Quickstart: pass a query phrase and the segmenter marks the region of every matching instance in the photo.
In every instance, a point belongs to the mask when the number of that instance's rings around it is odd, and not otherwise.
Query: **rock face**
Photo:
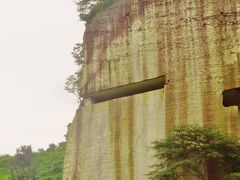
[[[240,0],[118,0],[86,24],[86,29],[84,37],[84,46],[86,54],[87,64],[84,68],[81,83],[82,90],[81,94],[85,99],[77,111],[69,132],[67,149],[65,159],[63,180],[138,180],[147,179],[146,175],[153,160],[149,147],[154,140],[165,137],[171,129],[180,124],[199,124],[205,126],[212,125],[235,137],[239,137],[240,121],[237,104],[240,104],[240,100],[234,100],[235,104],[229,104],[232,100],[227,101],[228,107],[223,106],[224,92],[234,89],[235,94],[226,96],[234,99],[239,98],[240,78]],[[161,86],[152,84],[155,88],[151,88],[143,81],[154,82],[150,80],[162,76]],[[128,95],[126,89],[131,89]],[[140,87],[143,91],[136,91]]]

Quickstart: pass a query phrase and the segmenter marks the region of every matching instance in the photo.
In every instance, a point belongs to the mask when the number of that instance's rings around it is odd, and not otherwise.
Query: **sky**
[[[73,0],[0,0],[0,154],[14,154],[17,148],[23,145],[32,145],[33,150],[40,148],[47,148],[50,143],[58,143],[64,140],[64,136],[67,131],[67,124],[71,122],[77,107],[77,101],[75,97],[64,90],[64,83],[66,78],[76,70],[71,53],[73,47],[75,43],[82,42],[82,37],[85,26],[79,20],[76,10],[76,6]]]

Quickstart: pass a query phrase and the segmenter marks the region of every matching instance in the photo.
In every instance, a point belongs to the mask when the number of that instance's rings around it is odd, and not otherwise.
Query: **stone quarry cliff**
[[[240,122],[238,106],[240,100],[240,0],[118,0],[86,24],[86,30],[84,36],[84,46],[87,63],[83,70],[83,76],[81,82],[81,95],[85,98],[77,111],[69,131],[67,148],[65,158],[63,180],[138,180],[147,179],[146,174],[149,170],[149,166],[153,161],[149,146],[153,140],[166,137],[170,130],[179,124],[198,124],[206,126],[212,125],[218,128],[234,137],[240,137]]]

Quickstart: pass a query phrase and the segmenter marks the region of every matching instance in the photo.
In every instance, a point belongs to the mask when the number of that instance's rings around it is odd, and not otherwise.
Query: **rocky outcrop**
[[[235,0],[118,0],[104,11],[100,13],[87,24],[84,39],[85,54],[88,64],[84,67],[81,85],[81,94],[84,98],[84,103],[80,106],[70,129],[64,167],[64,180],[110,180],[114,179],[119,180],[147,179],[146,174],[149,170],[149,166],[153,161],[152,155],[148,148],[152,141],[160,138],[164,138],[172,128],[179,124],[191,124],[195,123],[207,126],[212,125],[233,136],[238,138],[240,125],[238,118],[238,106],[223,107],[223,91],[240,88],[240,2]],[[94,94],[110,91],[124,86],[141,83],[141,82],[165,76],[165,85],[159,89],[117,98],[104,100],[100,102],[94,100]]]

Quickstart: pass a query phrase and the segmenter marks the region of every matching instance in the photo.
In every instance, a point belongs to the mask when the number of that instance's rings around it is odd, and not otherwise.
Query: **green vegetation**
[[[65,84],[64,89],[68,92],[75,95],[79,102],[81,102],[80,92],[80,88],[79,83],[82,77],[82,69],[87,63],[84,57],[83,44],[79,43],[77,43],[73,48],[72,55],[74,59],[74,61],[77,66],[77,70],[74,74],[69,76],[66,80]]]
[[[76,3],[77,5],[80,19],[83,21],[89,22],[92,18],[96,16],[96,14],[102,11],[112,4],[116,0],[80,0]]]
[[[8,155],[3,155],[5,156],[1,156],[0,159],[0,179],[2,180],[6,180],[10,179],[8,178],[9,176],[9,172],[11,165],[12,160],[13,162],[13,157],[12,157]]]
[[[149,179],[154,180],[177,180],[186,177],[191,176],[197,179],[205,180],[210,179],[218,180],[227,179],[240,179],[240,144],[237,140],[230,138],[214,129],[210,128],[205,128],[197,126],[182,126],[174,130],[169,137],[163,140],[155,141],[152,148],[153,148],[155,152],[155,156],[158,160],[157,163],[152,166],[152,171],[148,175]]]
[[[61,142],[58,146],[54,144],[50,144],[48,150],[40,149],[39,148],[38,152],[33,152],[31,146],[29,145],[18,148],[14,156],[5,155],[0,157],[0,179],[3,180],[61,180],[62,176],[63,163],[65,150],[66,146],[66,142]]]

